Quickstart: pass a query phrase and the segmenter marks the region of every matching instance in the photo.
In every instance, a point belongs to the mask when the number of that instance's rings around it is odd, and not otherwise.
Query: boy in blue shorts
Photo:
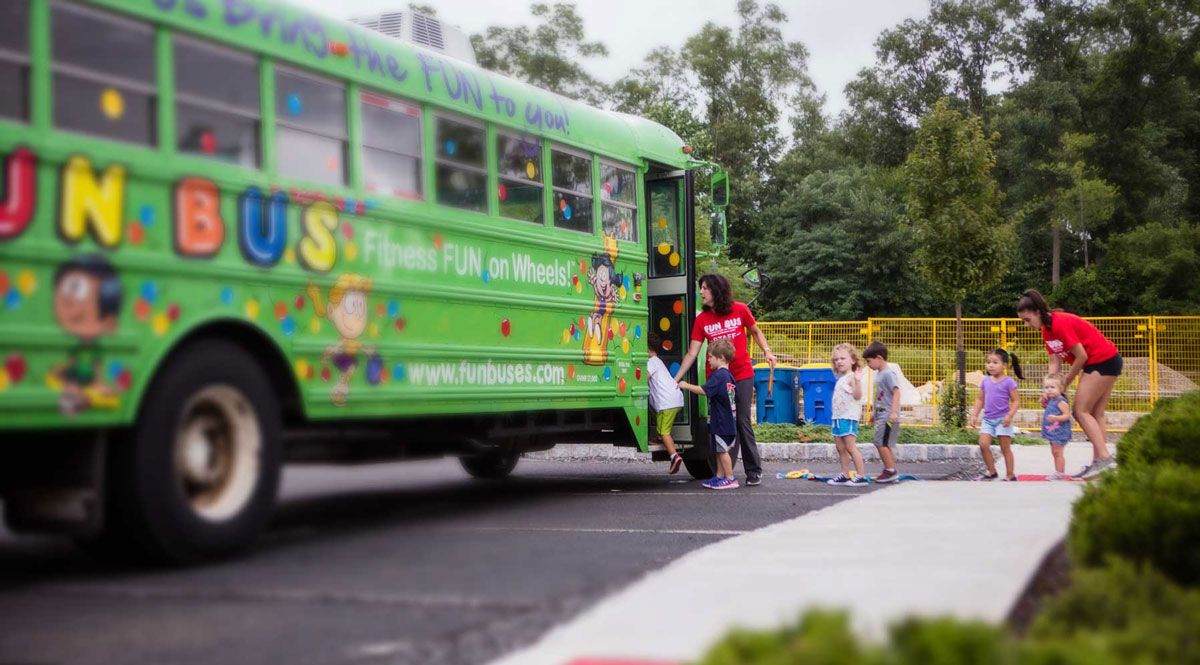
[[[736,383],[728,366],[736,354],[732,344],[728,339],[714,339],[708,343],[708,364],[713,370],[703,387],[681,381],[679,388],[708,397],[708,413],[710,437],[717,462],[717,472],[715,476],[702,484],[705,488],[717,490],[736,489],[740,485],[734,476],[729,451],[736,441],[735,398]]]

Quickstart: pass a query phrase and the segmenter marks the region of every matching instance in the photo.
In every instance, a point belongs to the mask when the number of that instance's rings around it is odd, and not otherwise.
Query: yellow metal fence
[[[904,409],[904,420],[912,424],[936,424],[938,392],[943,380],[956,380],[955,320],[951,318],[874,318],[863,321],[801,322],[758,323],[779,361],[791,364],[828,363],[834,346],[847,341],[861,352],[870,341],[877,340],[889,346],[889,362],[897,365],[919,394],[919,403],[908,400]],[[1116,384],[1108,406],[1110,430],[1123,431],[1140,415],[1151,410],[1157,400],[1200,388],[1200,317],[1090,317],[1086,318],[1119,347],[1125,367]],[[983,373],[986,354],[997,346],[1018,354],[1026,379],[1019,382],[1023,409],[1040,411],[1041,381],[1047,371],[1048,357],[1039,332],[1028,328],[1017,318],[962,319],[967,372]],[[973,404],[978,389],[968,381],[968,405]],[[1019,424],[1028,428],[1035,414],[1023,412]],[[761,350],[751,343],[755,362],[763,361]]]

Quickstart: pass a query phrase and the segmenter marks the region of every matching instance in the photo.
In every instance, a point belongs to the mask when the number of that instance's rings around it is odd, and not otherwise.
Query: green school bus
[[[570,442],[603,442],[648,451],[647,334],[662,334],[667,366],[682,359],[695,309],[695,173],[711,176],[714,211],[728,196],[723,172],[694,158],[678,136],[655,122],[585,106],[413,44],[267,0],[5,0],[0,5],[0,396],[0,499],[7,524],[15,530],[65,533],[96,549],[129,548],[171,561],[196,560],[245,548],[270,515],[284,461],[355,462],[457,454],[468,473],[489,479],[510,473],[522,453]],[[693,476],[709,475],[702,418],[694,397],[674,430]]]

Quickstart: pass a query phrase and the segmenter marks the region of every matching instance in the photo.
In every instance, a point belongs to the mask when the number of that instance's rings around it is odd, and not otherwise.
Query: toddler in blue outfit
[[[1042,438],[1050,443],[1054,461],[1055,473],[1049,476],[1048,480],[1066,480],[1064,454],[1064,447],[1071,439],[1071,414],[1069,404],[1061,392],[1061,377],[1055,374],[1050,374],[1044,377],[1041,401],[1044,407],[1041,434]]]

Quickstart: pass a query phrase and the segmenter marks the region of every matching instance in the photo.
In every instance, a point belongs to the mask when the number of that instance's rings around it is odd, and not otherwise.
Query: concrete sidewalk
[[[986,483],[929,481],[903,483],[697,550],[632,584],[551,632],[533,646],[497,661],[495,665],[564,665],[583,658],[635,659],[679,663],[694,661],[734,626],[768,630],[795,621],[806,608],[847,608],[857,631],[867,638],[881,639],[890,623],[909,615],[948,615],[1002,622],[1051,548],[1066,535],[1072,502],[1082,493],[1083,482]],[[1019,474],[1044,474],[1053,471],[1050,452],[1046,447],[1014,447]],[[1090,444],[1068,446],[1068,473],[1091,461]],[[712,586],[713,579],[721,579],[720,591]],[[769,482],[813,482],[773,479]]]
[[[608,444],[562,444],[550,450],[524,454],[525,458],[548,461],[577,461],[600,460],[651,463],[650,455],[629,447],[619,447]],[[815,461],[837,461],[836,449],[834,443],[782,443],[762,442],[758,444],[763,461],[771,464],[773,471],[777,463],[794,464]],[[979,445],[921,444],[899,444],[896,451],[898,463],[922,461],[981,460]],[[1036,445],[1012,445],[1018,474],[1048,474],[1053,472],[1052,459],[1049,444]],[[1092,446],[1085,441],[1075,441],[1066,446],[1066,473],[1074,473],[1092,460]],[[866,462],[878,462],[878,456],[875,447],[869,443],[859,443],[858,448]],[[992,452],[1003,469],[999,446],[993,444]],[[1109,444],[1109,451],[1115,454],[1115,445]]]

